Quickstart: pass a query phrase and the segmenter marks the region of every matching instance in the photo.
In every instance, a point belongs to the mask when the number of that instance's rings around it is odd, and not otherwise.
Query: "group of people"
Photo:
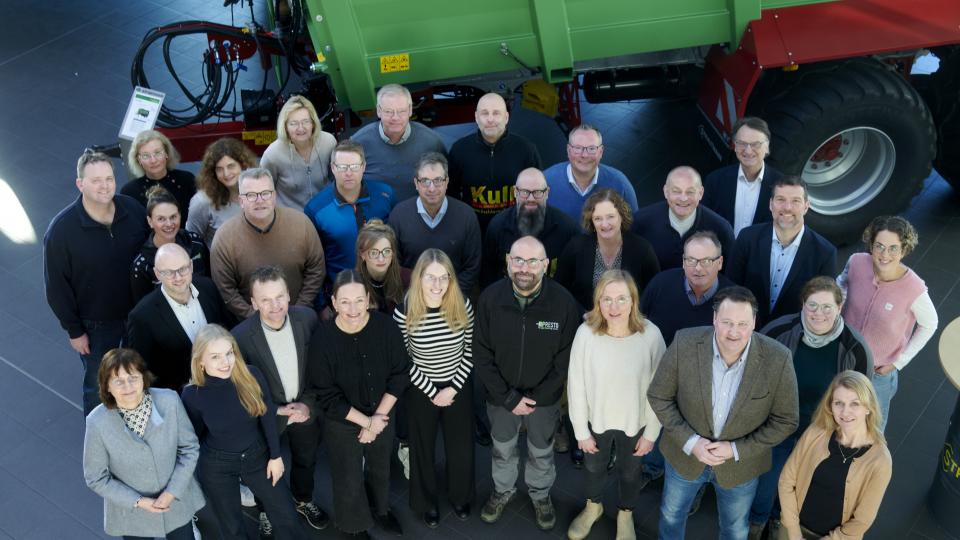
[[[263,536],[301,538],[300,515],[317,530],[331,521],[313,493],[317,451],[323,443],[331,463],[334,523],[343,532],[366,537],[373,528],[403,534],[389,500],[390,464],[396,450],[410,483],[409,503],[428,527],[438,527],[443,492],[458,519],[467,520],[475,499],[474,444],[491,445],[493,489],[480,509],[481,521],[496,523],[517,492],[521,437],[527,440],[524,477],[538,528],[552,530],[558,520],[550,495],[556,476],[555,453],[568,451],[585,476],[585,505],[566,531],[571,539],[585,538],[604,513],[603,492],[609,468],[618,471],[617,540],[636,538],[633,514],[641,491],[662,477],[659,537],[683,539],[687,515],[697,508],[707,483],[716,490],[721,538],[779,538],[862,537],[876,515],[893,466],[882,435],[901,371],[928,342],[939,322],[924,282],[901,261],[917,247],[917,231],[900,216],[878,216],[862,234],[866,252],[853,255],[839,273],[836,247],[803,223],[810,206],[805,182],[766,165],[771,135],[763,119],[743,117],[733,129],[733,148],[739,162],[702,178],[694,168],[679,165],[664,179],[664,201],[640,208],[626,175],[604,163],[600,130],[584,124],[569,132],[566,161],[543,170],[535,145],[508,130],[509,112],[501,95],[487,94],[477,102],[477,131],[446,149],[436,132],[411,120],[414,104],[405,87],[387,84],[377,93],[377,121],[341,141],[323,131],[313,104],[299,95],[289,99],[278,114],[277,137],[260,160],[236,139],[221,139],[207,147],[197,177],[176,169],[178,154],[164,134],[146,130],[132,143],[128,163],[139,176],[118,193],[111,159],[86,151],[77,165],[78,199],[53,219],[43,241],[47,300],[82,360],[86,427],[83,470],[88,485],[105,499],[105,531],[126,537],[193,538],[193,515],[206,504],[225,538],[243,538],[241,490],[252,490]],[[445,468],[439,475],[436,442],[442,432]]]

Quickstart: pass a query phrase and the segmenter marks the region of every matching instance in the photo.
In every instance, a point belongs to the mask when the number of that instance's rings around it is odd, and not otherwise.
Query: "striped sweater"
[[[450,329],[439,309],[430,309],[418,327],[412,332],[408,332],[406,322],[405,305],[398,306],[394,312],[394,319],[400,327],[408,352],[412,361],[410,371],[411,383],[432,399],[438,392],[437,383],[452,384],[457,391],[461,390],[473,368],[472,359],[472,348],[474,317],[471,303],[466,299],[466,307],[468,322],[466,327],[455,332]]]

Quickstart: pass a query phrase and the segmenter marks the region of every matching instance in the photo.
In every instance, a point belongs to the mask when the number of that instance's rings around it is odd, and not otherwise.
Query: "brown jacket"
[[[731,459],[713,469],[721,487],[731,488],[758,476],[771,468],[771,449],[796,430],[799,416],[796,378],[789,350],[772,339],[754,332],[741,382],[719,440],[735,443],[740,461]],[[694,456],[685,454],[682,447],[692,435],[697,434],[713,440],[712,387],[713,374],[712,370],[714,329],[710,326],[679,330],[661,362],[648,391],[648,401],[663,425],[660,449],[667,460],[686,479],[693,480],[703,472],[705,465]]]
[[[848,471],[843,499],[842,525],[830,532],[826,538],[841,540],[853,540],[862,539],[874,520],[892,474],[892,458],[885,444],[875,444],[862,456],[854,460]],[[799,537],[800,529],[799,514],[802,507],[814,472],[819,464],[829,456],[828,444],[832,434],[813,424],[803,434],[787,461],[779,479],[779,495],[781,506],[781,523],[794,538]]]

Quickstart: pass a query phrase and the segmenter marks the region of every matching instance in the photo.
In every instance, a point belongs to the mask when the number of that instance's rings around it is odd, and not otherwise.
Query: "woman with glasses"
[[[153,378],[139,354],[131,349],[113,349],[104,355],[98,371],[99,394],[102,402],[87,417],[83,457],[83,473],[87,485],[104,499],[104,529],[107,534],[130,539],[163,537],[172,540],[193,540],[193,514],[204,506],[204,497],[193,475],[199,454],[199,445],[191,423],[177,394],[173,390],[149,388]]]
[[[395,234],[392,228],[379,219],[371,219],[359,231],[356,244],[356,271],[361,277],[370,294],[370,308],[385,314],[392,314],[396,306],[402,302],[410,279],[410,271],[401,267],[398,260],[397,242]]]
[[[319,406],[325,412],[324,435],[331,463],[335,464],[331,470],[336,528],[346,533],[369,539],[368,531],[376,523],[389,532],[402,535],[401,527],[389,507],[390,456],[392,452],[395,424],[391,411],[409,383],[409,361],[401,332],[389,316],[369,310],[369,294],[362,277],[354,270],[348,269],[339,273],[333,284],[332,305],[337,317],[322,323],[312,337],[308,352],[308,376],[316,394]]]
[[[660,270],[659,262],[651,245],[647,240],[631,232],[632,214],[629,206],[621,195],[610,189],[600,189],[586,199],[582,214],[582,226],[586,233],[571,239],[559,257],[555,279],[573,295],[585,310],[593,308],[593,292],[602,274],[607,270],[622,269],[634,276],[641,294],[645,286]]]
[[[199,235],[208,247],[212,244],[215,233],[227,220],[240,213],[238,180],[242,170],[257,167],[257,156],[239,140],[231,138],[221,138],[208,146],[202,159],[197,179],[198,190],[189,203],[189,217],[183,216],[187,229]]]
[[[219,522],[223,539],[246,539],[239,487],[240,482],[249,487],[265,509],[277,538],[304,539],[288,483],[281,480],[284,470],[276,419],[276,404],[263,397],[269,395],[269,388],[263,374],[255,367],[246,365],[234,337],[220,325],[208,324],[195,337],[191,361],[191,382],[182,391],[183,403],[201,443],[197,477]]]
[[[884,431],[889,415],[890,403],[898,388],[898,373],[915,357],[934,334],[938,325],[938,317],[924,281],[911,269],[902,263],[902,259],[910,254],[918,244],[918,235],[908,220],[898,216],[878,216],[867,226],[862,238],[869,252],[852,254],[837,281],[847,298],[842,312],[846,322],[863,335],[873,354],[875,372],[872,380],[879,400],[881,415],[880,430]]]
[[[861,540],[873,523],[892,475],[892,459],[882,432],[879,406],[874,388],[869,379],[859,372],[843,371],[833,379],[816,409],[810,426],[803,434],[787,461],[779,480],[779,493],[782,509],[782,527],[776,539],[781,540],[818,540],[823,538]]]
[[[156,184],[162,186],[174,196],[184,213],[182,223],[186,224],[187,212],[191,199],[197,190],[194,175],[187,171],[175,169],[179,162],[179,155],[168,138],[163,134],[154,130],[147,130],[139,133],[131,144],[127,159],[128,166],[136,178],[125,184],[121,190],[122,194],[132,197],[146,207],[147,201],[147,191]]]
[[[274,178],[278,201],[281,205],[302,211],[307,202],[327,184],[330,156],[337,142],[333,135],[322,130],[319,117],[312,103],[303,96],[295,95],[290,97],[280,110],[277,123],[277,139],[268,146],[262,155],[261,166],[270,171]]]
[[[847,370],[857,371],[870,378],[874,370],[872,354],[863,337],[845,321],[841,313],[844,306],[842,292],[834,279],[826,276],[818,276],[807,282],[801,292],[802,312],[775,319],[760,331],[777,340],[791,351],[798,384],[799,410],[799,425],[797,431],[773,448],[772,468],[761,475],[749,517],[751,529],[759,534],[767,523],[771,515],[775,517],[774,504],[780,472],[800,436],[810,424],[824,393],[836,375]],[[775,534],[775,524],[770,533]]]
[[[611,452],[617,452],[619,495],[616,539],[623,540],[635,539],[633,511],[638,501],[642,457],[651,451],[662,427],[646,398],[647,390],[666,348],[663,338],[658,328],[639,313],[639,290],[629,273],[621,270],[608,270],[600,276],[593,297],[593,307],[578,330],[572,346],[567,381],[568,411],[578,446],[585,454],[587,505],[569,526],[568,537],[573,540],[581,540],[587,537],[593,525],[603,514],[602,496],[606,482],[608,464]]]
[[[422,514],[424,522],[430,529],[439,526],[438,503],[439,499],[435,455],[437,432],[442,427],[446,460],[446,491],[458,520],[468,519],[474,494],[474,466],[472,382],[469,378],[472,368],[473,312],[471,304],[462,294],[450,258],[441,250],[430,248],[422,253],[413,269],[410,289],[403,304],[397,307],[393,316],[401,331],[412,362],[410,369],[411,385],[405,396],[409,429],[410,465],[410,506],[416,512]]]
[[[193,264],[193,273],[209,277],[210,259],[209,251],[202,238],[196,233],[180,228],[181,216],[179,203],[171,193],[161,186],[157,185],[148,190],[146,203],[147,223],[152,231],[131,266],[131,287],[135,302],[139,301],[153,290],[160,283],[158,278],[154,273],[154,259],[160,246],[170,243],[176,243],[185,249]]]

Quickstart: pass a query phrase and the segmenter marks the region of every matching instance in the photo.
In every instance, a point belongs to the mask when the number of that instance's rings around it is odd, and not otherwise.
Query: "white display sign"
[[[119,134],[120,139],[133,140],[140,132],[154,128],[165,96],[163,92],[137,86],[134,90]]]

